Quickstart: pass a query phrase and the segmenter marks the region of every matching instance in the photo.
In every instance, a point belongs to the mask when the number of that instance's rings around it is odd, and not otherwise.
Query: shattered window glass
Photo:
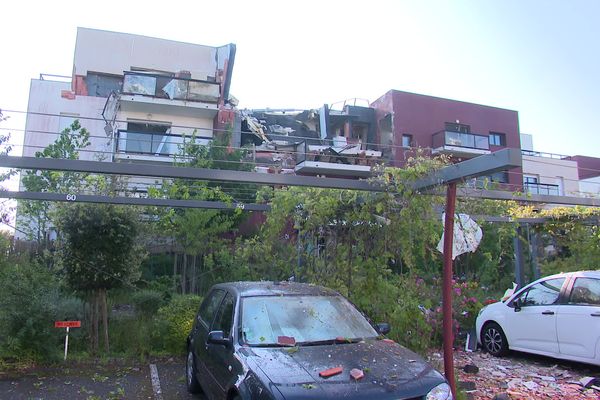
[[[346,300],[340,296],[265,296],[245,298],[242,303],[242,324],[243,342],[252,345],[263,345],[276,344],[281,337],[293,338],[296,343],[308,343],[317,341],[334,340],[341,337],[349,339],[374,337],[378,335],[363,316]]]
[[[527,291],[523,297],[523,306],[546,305],[550,305],[555,304],[558,300],[561,288],[566,278],[555,278],[557,279],[552,279],[541,282],[533,286]]]
[[[156,77],[153,76],[137,75],[128,74],[124,76],[123,85],[123,92],[128,93],[154,96],[156,91]]]

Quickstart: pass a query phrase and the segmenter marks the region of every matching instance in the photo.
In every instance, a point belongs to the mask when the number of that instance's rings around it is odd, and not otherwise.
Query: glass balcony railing
[[[559,196],[560,192],[559,185],[548,184],[536,183],[529,183],[527,182],[522,185],[526,193],[543,195],[550,195]]]
[[[117,153],[126,154],[148,155],[157,156],[172,156],[178,153],[178,146],[183,143],[183,137],[179,135],[175,135],[163,133],[150,133],[126,131],[117,131]]]
[[[173,100],[195,101],[215,103],[219,101],[220,91],[219,84],[212,82],[181,78],[176,78],[169,76],[153,74],[126,72],[125,71],[121,93],[126,94],[140,95]]]
[[[449,146],[459,147],[471,149],[486,150],[490,150],[488,136],[448,131],[441,131],[434,134],[432,138],[433,140],[433,149]]]

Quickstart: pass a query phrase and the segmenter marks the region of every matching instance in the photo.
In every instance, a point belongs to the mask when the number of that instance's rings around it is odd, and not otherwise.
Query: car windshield
[[[289,345],[332,340],[365,338],[376,337],[377,333],[366,320],[347,300],[340,296],[263,296],[244,298],[242,304],[242,325],[243,341],[250,345]]]

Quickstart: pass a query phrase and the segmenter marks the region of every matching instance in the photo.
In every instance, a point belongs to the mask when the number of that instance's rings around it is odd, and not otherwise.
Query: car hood
[[[303,398],[317,398],[322,399],[343,397],[347,399],[362,398],[373,396],[379,399],[402,399],[423,396],[432,388],[446,380],[418,355],[397,344],[386,341],[371,340],[365,342],[328,345],[306,346],[295,348],[246,348],[247,360],[250,367],[259,368],[270,381],[269,384],[276,386],[286,399]],[[320,377],[318,372],[335,367],[343,367],[343,373],[327,378]],[[350,371],[355,368],[363,370],[365,377],[356,382],[350,376]]]

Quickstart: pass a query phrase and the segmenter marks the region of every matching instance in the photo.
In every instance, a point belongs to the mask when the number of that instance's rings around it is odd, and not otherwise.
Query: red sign
[[[55,328],[68,328],[66,327],[73,328],[77,328],[81,327],[81,321],[55,321]]]

